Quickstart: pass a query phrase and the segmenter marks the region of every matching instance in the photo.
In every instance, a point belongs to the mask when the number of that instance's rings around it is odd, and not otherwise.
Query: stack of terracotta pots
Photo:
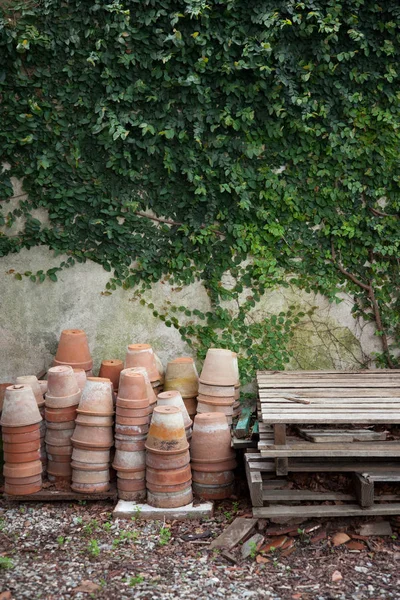
[[[84,369],[87,376],[92,376],[92,371],[93,363],[89,348],[88,342],[86,334],[83,330],[75,329],[68,329],[62,331],[56,354],[54,361],[54,366],[58,366],[69,365],[76,369]]]
[[[31,388],[35,397],[42,419],[40,426],[40,460],[41,458],[43,473],[46,469],[47,463],[47,458],[45,442],[46,427],[45,416],[45,400],[43,396],[42,386],[40,384],[36,376],[32,375],[26,376],[20,376],[16,378],[16,384],[29,385]]]
[[[112,385],[109,379],[104,378],[88,377],[78,406],[75,430],[71,439],[73,447],[72,458],[72,483],[71,488],[75,491],[85,493],[108,492],[110,485],[110,450],[113,445],[113,414],[114,414]]]
[[[237,353],[232,352],[234,370],[237,378],[235,385],[234,399],[233,410],[233,418],[240,416],[241,412],[240,395],[240,380],[238,360]]]
[[[45,398],[46,406],[45,410],[46,426],[46,444],[48,459],[48,465],[47,469],[49,481],[54,482],[70,482],[72,473],[71,464],[72,446],[71,437],[74,431],[78,405],[81,397],[81,391],[78,385],[76,376],[71,366],[54,366],[48,370],[48,388]]]
[[[149,378],[147,371],[144,367],[131,367],[133,368],[125,369],[132,372],[141,374],[144,377],[146,385],[147,396],[149,400],[150,415],[149,422],[150,422],[153,410],[157,403],[157,398]]]
[[[189,415],[192,421],[197,411],[198,379],[198,373],[193,358],[187,357],[180,357],[169,362],[166,369],[164,385],[164,391],[178,390],[181,395]]]
[[[192,426],[193,422],[190,417],[187,410],[182,398],[181,394],[175,390],[163,392],[157,396],[157,406],[174,406],[178,407],[182,414],[183,418],[186,436],[189,443],[192,436]]]
[[[222,499],[230,497],[233,493],[234,479],[233,470],[236,466],[235,453],[231,446],[231,437],[230,428],[223,413],[214,412],[199,414],[195,416],[191,446],[191,454],[193,485],[193,491],[201,498],[212,500]]]
[[[207,351],[207,353],[199,380],[199,389],[197,413],[216,412],[223,412],[227,419],[228,424],[232,424],[233,411],[233,407],[235,400],[235,386],[237,383],[237,373],[235,369],[233,356],[231,350],[212,348]]]
[[[145,441],[149,429],[150,413],[148,390],[150,383],[146,384],[144,373],[139,373],[136,369],[128,368],[121,372],[116,408],[115,445],[116,450],[112,467],[117,471],[117,481],[118,495],[121,499],[133,501],[144,501],[146,497],[145,472]]]
[[[184,506],[192,502],[193,498],[191,483],[192,483],[190,463],[189,445],[187,441],[182,413],[178,407],[172,406],[158,406],[154,409],[149,432],[146,443],[146,474],[147,500],[150,505],[161,508],[174,508]]]
[[[133,344],[128,346],[125,362],[125,368],[134,367],[144,367],[147,371],[148,376],[154,391],[155,395],[162,391],[162,387],[164,379],[163,368],[161,362],[149,344]]]
[[[104,378],[109,378],[112,384],[114,392],[117,394],[118,390],[120,375],[124,367],[123,361],[118,359],[112,359],[108,360],[102,360],[99,372],[99,377]]]
[[[32,388],[28,385],[16,384],[7,387],[5,391],[3,408],[1,417],[2,435],[5,465],[3,471],[5,479],[5,493],[13,495],[28,495],[40,491],[42,484],[42,464],[40,458],[40,424],[42,420]]]

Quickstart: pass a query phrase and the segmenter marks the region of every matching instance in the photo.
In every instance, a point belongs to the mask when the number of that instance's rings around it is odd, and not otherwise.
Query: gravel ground
[[[284,557],[278,550],[254,552],[247,559],[242,559],[242,546],[233,551],[229,561],[218,550],[210,550],[209,543],[237,516],[251,516],[248,505],[235,502],[217,504],[214,519],[200,522],[146,522],[137,517],[131,520],[112,520],[112,504],[105,502],[82,504],[7,504],[3,502],[0,506],[0,600],[38,599],[53,600],[75,599],[122,600],[134,598],[165,600],[179,598],[240,600],[250,598],[305,600],[400,598],[400,542],[396,539],[400,532],[400,519],[392,521],[394,536],[384,538],[372,537],[364,538],[354,535],[361,521],[347,520],[314,523],[309,534],[305,533],[308,524],[294,525],[290,539],[293,544]],[[333,547],[333,536],[340,531],[346,532],[363,549],[353,550],[344,545]],[[272,534],[271,524],[265,521],[258,527],[266,542],[274,544],[280,538]]]

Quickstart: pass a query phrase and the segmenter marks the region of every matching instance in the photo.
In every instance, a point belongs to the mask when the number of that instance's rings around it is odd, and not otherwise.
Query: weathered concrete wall
[[[63,257],[55,257],[45,248],[37,248],[0,259],[0,380],[6,381],[22,374],[32,374],[50,366],[55,353],[61,330],[67,328],[82,328],[87,332],[96,370],[103,358],[124,358],[127,343],[150,342],[165,365],[169,358],[191,353],[174,328],[167,328],[148,308],[133,300],[133,292],[120,289],[109,296],[101,295],[110,276],[101,266],[88,262],[60,272],[56,283],[46,281],[42,284],[31,283],[27,277],[20,282],[6,272],[10,269],[23,272],[50,268],[58,265]],[[314,305],[318,308],[296,330],[292,345],[295,355],[291,368],[356,368],[378,347],[371,325],[360,326],[351,315],[351,304],[348,299],[337,305],[329,304],[325,298],[289,288],[269,292],[253,312],[257,319],[287,309],[292,303],[306,312]],[[161,307],[167,299],[176,304],[204,310],[209,309],[209,300],[205,290],[199,283],[175,292],[166,284],[157,284],[149,295],[156,308]]]

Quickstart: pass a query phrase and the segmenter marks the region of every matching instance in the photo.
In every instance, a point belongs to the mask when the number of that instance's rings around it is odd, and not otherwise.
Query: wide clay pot
[[[2,427],[11,428],[31,426],[38,423],[42,420],[39,410],[32,388],[29,385],[17,384],[6,388],[0,423]]]
[[[125,452],[130,452],[145,451],[145,444],[147,436],[138,436],[136,437],[132,437],[130,442],[118,440],[116,437],[115,442],[115,446],[116,450],[127,451]]]
[[[82,388],[79,388],[73,368],[67,365],[57,366],[49,368],[47,376],[48,388],[47,392],[50,397],[63,399],[64,398],[74,396],[80,392]]]
[[[233,495],[234,489],[234,484],[218,485],[206,485],[193,482],[193,490],[196,495],[203,499],[208,500],[220,500],[228,498]]]
[[[77,415],[77,407],[75,406],[65,408],[47,408],[46,406],[45,413],[45,418],[47,422],[61,423],[63,422],[74,421]]]
[[[3,469],[3,474],[6,479],[9,477],[14,478],[21,478],[30,477],[42,474],[42,464],[39,459],[28,463],[4,464]]]
[[[174,390],[170,390],[159,394],[157,397],[157,406],[174,406],[178,407],[182,414],[185,429],[192,427],[192,423],[181,395],[178,391]]]
[[[145,469],[146,461],[146,456],[145,451],[130,452],[117,449],[115,453],[114,460],[112,465],[115,470],[120,471],[141,471]]]
[[[47,429],[45,439],[47,445],[48,444],[55,446],[65,446],[71,443],[71,438],[74,432],[74,428],[70,429],[64,430],[59,430]]]
[[[192,471],[194,472],[195,470],[199,472],[210,473],[226,471],[235,469],[237,467],[237,463],[235,457],[235,452],[232,450],[230,458],[223,460],[216,460],[214,463],[209,460],[200,461],[194,460],[191,461]]]
[[[164,469],[155,469],[147,466],[146,473],[146,480],[147,484],[152,484],[160,486],[168,486],[182,484],[191,480],[191,468],[189,464],[179,468],[173,468],[168,470]]]
[[[131,502],[140,503],[145,503],[146,501],[147,494],[145,489],[139,491],[133,492],[128,492],[118,489],[118,497],[119,499]]]
[[[48,389],[48,384],[47,380],[38,380],[38,382],[40,386],[43,398]]]
[[[164,384],[164,391],[178,390],[183,398],[196,397],[198,390],[198,373],[193,358],[187,357],[181,357],[168,362],[166,370]]]
[[[176,508],[188,505],[193,502],[193,495],[191,486],[189,486],[183,491],[172,493],[163,493],[147,491],[147,501],[149,505],[159,508]]]
[[[140,426],[144,425],[149,424],[150,420],[150,415],[148,415],[144,417],[122,417],[121,415],[117,415],[116,418],[116,423],[121,424],[119,425],[136,426]]]
[[[89,494],[93,494],[105,492],[108,492],[110,488],[110,482],[98,483],[87,483],[71,482],[71,489],[76,492],[80,493]]]
[[[210,348],[207,352],[202,371],[199,380],[202,384],[226,386],[234,386],[237,382],[237,374],[235,371],[233,356],[231,350],[216,348]]]
[[[77,425],[78,424],[89,426],[105,426],[112,427],[114,421],[112,416],[99,416],[89,415],[78,413],[75,421]]]
[[[197,411],[197,398],[183,398],[183,401],[190,418],[193,422],[193,415],[195,415]]]
[[[100,448],[103,449],[110,449],[113,445],[113,432],[111,427],[89,427],[77,424],[71,440],[74,447],[92,449]]]
[[[150,381],[160,381],[163,377],[159,372],[154,352],[150,344],[133,344],[128,346],[125,361],[125,368],[136,367],[141,367],[145,368],[148,374]]]
[[[21,453],[32,452],[40,449],[40,439],[29,442],[21,443],[12,443],[14,442],[8,443],[3,441],[3,451],[9,453]]]
[[[0,383],[0,413],[1,413],[3,405],[5,392],[6,388],[13,385],[12,381],[7,383]]]
[[[238,357],[237,353],[233,352],[232,353],[233,367],[236,377],[235,387],[240,387],[240,379],[239,368]]]
[[[147,376],[147,372],[144,368],[144,373],[132,368],[127,368],[122,370],[120,376],[120,380],[118,392],[118,399],[134,401],[139,402],[145,406],[149,404],[148,391],[148,385],[152,386],[147,377],[147,383],[146,380],[145,373]],[[138,408],[143,406],[139,405]]]
[[[191,478],[185,482],[178,484],[172,485],[164,484],[160,485],[149,482],[146,479],[146,487],[148,491],[155,493],[170,493],[185,492],[192,483],[192,479]]]
[[[73,449],[71,444],[70,444],[63,446],[55,446],[48,444],[46,444],[46,449],[48,454],[54,456],[69,456],[69,458],[72,454]]]
[[[120,374],[124,367],[123,361],[118,359],[112,359],[108,360],[103,360],[100,367],[99,374],[99,378],[108,378],[112,383],[114,391],[117,391],[119,387]]]
[[[117,478],[132,480],[144,480],[145,478],[146,471],[145,469],[141,471],[120,471],[120,469],[117,473]]]
[[[40,446],[38,449],[28,452],[21,453],[7,452],[4,451],[4,460],[7,464],[24,463],[28,463],[33,461],[40,460]]]
[[[206,472],[196,471],[193,467],[192,472],[192,478],[193,482],[204,485],[221,486],[228,485],[233,483],[235,478],[232,470],[212,472]]]
[[[241,414],[242,408],[240,401],[235,401],[234,405],[233,406],[233,417],[237,417]]]
[[[217,398],[218,397],[223,398],[234,399],[235,388],[232,384],[232,386],[210,385],[199,382],[199,395],[205,396],[209,396],[213,398]]]
[[[128,479],[124,479],[118,478],[117,480],[117,484],[118,490],[129,492],[139,491],[144,490],[146,486],[145,484],[145,480],[144,479],[138,480]]]
[[[145,409],[149,409],[149,402],[147,397],[143,400],[133,400],[125,399],[118,397],[117,396],[116,404],[116,408],[130,409],[141,410]]]
[[[228,397],[210,396],[199,394],[197,398],[198,402],[209,403],[213,405],[229,406],[233,407],[234,401],[234,397],[232,396]]]
[[[18,496],[23,495],[30,495],[40,491],[42,488],[42,482],[41,478],[35,483],[23,485],[12,485],[5,481],[4,490],[5,494]]]
[[[214,461],[227,459],[231,457],[231,434],[226,417],[223,413],[217,412],[209,412],[196,415],[194,422],[191,444],[191,455],[192,459],[201,459]]]
[[[58,430],[72,429],[73,430],[75,426],[75,420],[71,420],[73,421],[57,422],[47,422],[47,429]],[[44,433],[43,436],[44,438]]]
[[[72,470],[70,462],[64,462],[54,461],[48,460],[47,470],[48,474],[59,477],[71,478]]]
[[[199,401],[198,406],[198,411],[197,409],[198,414],[209,412],[220,412],[226,415],[228,425],[232,424],[233,405],[226,406],[224,405],[220,405],[212,403],[205,403]]]
[[[32,375],[27,375],[23,376],[16,377],[16,385],[29,385],[32,389],[34,395],[38,406],[41,407],[45,404],[43,396],[42,389],[36,376]]]
[[[62,331],[56,354],[54,361],[54,365],[69,365],[75,368],[80,368],[88,371],[92,369],[93,365],[86,334],[83,330],[75,329],[68,329]]]
[[[132,367],[127,369],[122,372],[128,371],[141,374],[144,377],[146,386],[146,394],[149,401],[150,408],[157,403],[157,398],[148,375],[146,368],[142,367]],[[119,398],[124,398],[121,392],[119,388]]]
[[[120,439],[122,440],[126,438],[140,436],[147,435],[149,428],[149,424],[147,423],[143,425],[134,425],[132,426],[119,424],[117,420],[115,427],[115,435],[116,439]]]
[[[72,481],[75,483],[91,484],[95,484],[108,483],[110,478],[109,468],[100,471],[94,470],[91,471],[75,469],[75,467],[72,471]]]
[[[163,470],[180,469],[187,466],[190,462],[190,456],[189,449],[179,454],[173,455],[165,455],[151,452],[150,450],[147,450],[146,455],[146,467],[158,470]]]
[[[17,477],[13,478],[9,477],[7,479],[7,484],[10,485],[25,485],[36,484],[42,481],[42,476],[40,473],[39,475],[35,475],[28,477]]]
[[[39,441],[41,437],[41,433],[39,428],[35,430],[27,433],[17,434],[19,433],[4,433],[4,430],[2,434],[3,443],[12,443],[19,444],[31,442],[38,440]],[[17,430],[19,428],[14,428]]]
[[[116,409],[116,413],[117,417],[121,416],[122,417],[139,418],[144,417],[148,417],[151,413],[149,406],[145,408],[124,408],[117,405]]]
[[[87,373],[84,369],[78,368],[73,368],[74,375],[79,389],[80,389],[81,393],[86,384],[87,376],[92,376],[92,373],[90,372]]]
[[[91,464],[96,464],[109,463],[110,459],[110,450],[91,450],[79,448],[74,448],[72,452],[72,460],[77,462]]]
[[[185,431],[182,413],[179,408],[172,406],[157,406],[154,410],[145,448],[157,452],[166,452],[171,453],[180,452],[188,449],[188,444]]]
[[[109,379],[104,378],[88,377],[86,383],[84,390],[82,392],[81,399],[79,403],[78,412],[87,415],[110,416],[114,414],[113,397],[111,383]]]
[[[71,456],[47,453],[46,456],[49,462],[50,461],[60,463],[67,463],[72,465],[71,460]]]

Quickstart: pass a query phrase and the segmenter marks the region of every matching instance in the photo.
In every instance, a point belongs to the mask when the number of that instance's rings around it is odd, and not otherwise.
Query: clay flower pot
[[[239,372],[238,357],[237,353],[233,352],[232,353],[233,367],[236,377],[235,387],[238,386],[240,387],[240,377]]]
[[[110,450],[93,450],[78,448],[73,448],[72,453],[72,460],[75,462],[89,465],[96,464],[102,464],[109,463],[110,459]]]
[[[162,376],[159,372],[154,352],[150,344],[133,344],[128,346],[125,361],[125,368],[134,367],[141,367],[145,368],[148,374],[150,381],[160,381]]]
[[[21,443],[8,443],[3,440],[3,451],[9,453],[23,453],[35,451],[40,449],[40,439],[29,442]]]
[[[157,402],[157,399],[146,369],[143,367],[132,367],[124,370],[121,374],[122,378],[122,373],[127,372],[138,373],[144,376],[146,387],[146,395],[150,405],[153,409]],[[118,398],[124,398],[121,389],[119,388]],[[120,381],[121,383],[121,378]]]
[[[42,474],[42,465],[40,460],[36,460],[28,463],[10,464],[4,464],[3,469],[3,474],[6,479],[9,477],[12,478],[22,478],[36,476]]]
[[[140,451],[132,452],[120,450],[116,449],[114,460],[112,465],[115,470],[120,471],[126,471],[131,472],[138,471],[142,471],[145,469],[146,461],[146,456],[145,451]]]
[[[37,402],[32,389],[30,385],[16,384],[6,388],[0,424],[3,427],[20,427],[31,426],[42,421]]]
[[[100,367],[99,374],[99,378],[108,378],[112,383],[115,392],[119,389],[119,384],[120,374],[124,367],[123,361],[116,359],[111,359],[109,360],[103,360]]]
[[[117,405],[116,409],[117,421],[119,417],[128,417],[133,418],[148,417],[152,413],[148,405],[146,408],[139,408],[133,407],[127,408],[123,408]]]
[[[72,421],[54,422],[46,422],[47,428],[47,429],[56,430],[73,430],[75,426],[75,420],[70,420]],[[45,438],[45,433],[41,437]]]
[[[211,385],[228,386],[234,386],[237,382],[237,374],[235,370],[232,352],[229,350],[217,348],[210,348],[207,352],[202,371],[199,379],[200,383]]]
[[[133,436],[140,436],[148,434],[149,429],[149,424],[147,423],[143,425],[122,425],[117,422],[115,426],[115,430],[116,438],[123,439],[124,437],[129,438]]]
[[[98,426],[107,427],[105,426],[112,427],[113,425],[113,416],[97,416],[89,415],[78,413],[75,422],[76,424],[85,425],[89,427]]]
[[[192,479],[194,483],[203,484],[201,485],[223,486],[228,485],[233,483],[235,478],[233,471],[231,470],[212,472],[206,472],[196,471],[193,467],[192,472]]]
[[[123,479],[118,477],[117,481],[118,491],[129,492],[137,492],[145,490],[145,479],[134,480],[136,479]],[[121,497],[120,495],[119,493],[119,497]]]
[[[193,495],[191,485],[189,485],[185,490],[177,492],[167,493],[163,493],[147,491],[147,501],[149,505],[159,508],[176,508],[188,505],[193,501]]]
[[[188,447],[182,414],[179,408],[172,406],[158,406],[154,409],[146,444],[146,449],[160,453],[172,453],[186,451]]]
[[[82,392],[81,399],[79,403],[78,412],[80,414],[99,416],[112,416],[114,413],[112,389],[110,380],[105,378],[88,377],[84,390]]]
[[[70,444],[63,446],[55,446],[48,444],[46,444],[46,449],[48,454],[53,456],[60,457],[62,456],[71,457],[73,450],[72,445]],[[57,460],[61,460],[58,457]]]
[[[191,454],[192,460],[204,460],[213,461],[224,460],[231,457],[231,434],[226,417],[223,413],[217,412],[197,414],[194,421],[191,448]]]
[[[60,398],[73,396],[79,393],[80,389],[78,385],[74,371],[71,366],[66,365],[62,366],[51,367],[48,371],[48,394],[53,397],[58,397]]]
[[[137,436],[129,438],[133,441],[122,441],[118,439],[115,439],[115,446],[116,450],[119,450],[127,452],[139,452],[145,450],[145,444],[147,436]]]
[[[197,398],[183,398],[183,401],[185,405],[187,411],[192,421],[197,411]]]
[[[43,396],[42,389],[36,376],[30,375],[26,376],[20,376],[16,378],[16,384],[28,385],[32,388],[38,407],[44,406],[44,400]]]
[[[82,391],[85,388],[87,376],[91,376],[93,374],[89,373],[86,373],[85,369],[79,368],[73,368],[74,375],[79,389]]]
[[[47,469],[48,474],[58,477],[71,478],[72,472],[72,468],[70,462],[66,462],[50,461],[49,459]]]
[[[40,491],[42,488],[42,481],[41,477],[34,483],[23,485],[13,485],[9,484],[6,479],[4,488],[5,494],[12,495],[30,495]]]
[[[15,463],[28,463],[33,461],[40,460],[40,450],[38,449],[33,451],[29,452],[22,453],[4,452],[4,460],[6,464]]]
[[[165,470],[178,469],[182,468],[186,466],[190,463],[190,456],[189,449],[179,454],[173,455],[168,455],[156,454],[149,451],[146,452],[146,467],[159,470]]]
[[[184,398],[196,397],[198,390],[198,373],[193,358],[187,357],[180,357],[169,362],[166,369],[164,385],[164,391],[176,390],[180,392],[181,396]]]
[[[233,483],[222,485],[206,485],[195,482],[193,482],[193,490],[197,496],[203,499],[208,500],[220,500],[228,498],[233,495],[234,489]]]
[[[217,397],[228,398],[234,398],[235,390],[235,386],[221,386],[204,384],[200,382],[199,385],[199,395],[208,396],[215,398]]]
[[[91,484],[95,484],[108,483],[110,478],[109,468],[102,470],[95,470],[91,471],[76,469],[74,468],[72,471],[72,480],[74,483]]]
[[[71,437],[74,432],[74,428],[70,428],[72,429],[60,430],[47,429],[45,438],[46,444],[53,446],[65,446],[71,444]]]
[[[24,426],[12,427],[2,426],[2,433],[11,434],[15,434],[19,435],[29,433],[36,431],[42,432],[42,428],[43,422],[39,422],[41,423],[37,423],[30,425]]]
[[[104,427],[98,426],[90,427],[78,424],[77,424],[71,440],[73,445],[78,448],[97,449],[95,448],[104,449],[110,449],[113,445],[113,432],[111,427]]]
[[[76,406],[77,405],[65,408],[45,408],[45,418],[47,422],[62,423],[60,422],[74,421],[76,417],[77,413],[77,408]]]
[[[148,390],[144,373],[139,372],[130,367],[121,371],[118,395],[118,400],[122,399],[126,401],[135,401],[149,404],[148,396]]]
[[[6,433],[5,434],[3,430],[2,437],[3,443],[13,443],[17,444],[26,443],[38,440],[39,441],[41,437],[41,433],[38,426],[37,429],[31,432],[19,434],[20,433]],[[19,428],[12,428],[17,431]]]
[[[157,406],[176,406],[181,412],[183,417],[184,425],[185,429],[192,426],[192,422],[190,418],[187,410],[182,398],[181,394],[175,390],[163,392],[157,396]]]
[[[88,371],[92,369],[93,363],[90,353],[86,334],[83,330],[75,329],[68,329],[62,331],[56,354],[54,361],[54,365],[69,365],[75,368],[80,368]]]
[[[192,477],[190,464],[189,464],[179,468],[163,469],[161,470],[147,467],[146,472],[146,483],[148,488],[151,489],[148,484],[152,484],[155,486],[173,486],[190,482]]]
[[[40,386],[43,398],[48,389],[48,384],[47,380],[38,380],[38,382]]]
[[[98,483],[84,483],[72,482],[71,489],[79,493],[90,494],[105,492],[109,491],[110,487],[110,482]]]
[[[6,388],[13,385],[13,383],[11,382],[9,383],[0,383],[0,413],[1,413],[3,405]]]
[[[142,417],[124,417],[120,415],[117,415],[116,421],[118,425],[137,426],[148,425],[150,420],[149,415]]]

